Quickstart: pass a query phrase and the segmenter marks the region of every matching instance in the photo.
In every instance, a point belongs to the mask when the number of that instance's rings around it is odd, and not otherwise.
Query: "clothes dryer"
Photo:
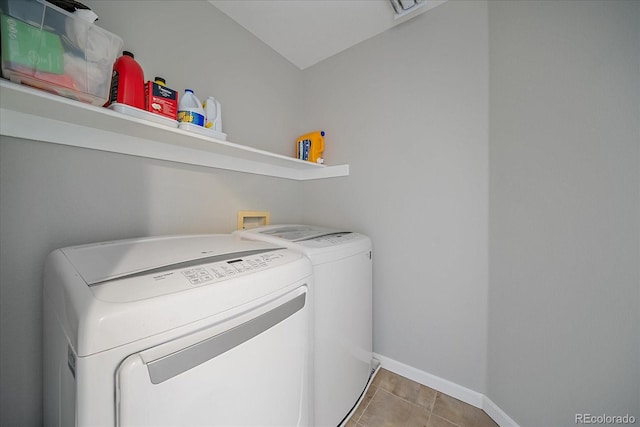
[[[118,241],[59,249],[49,255],[45,268],[44,291],[44,416],[46,426],[304,426],[309,425],[309,306],[307,292],[312,283],[311,263],[300,254],[268,243],[244,241],[230,235],[201,235],[164,237]]]
[[[235,232],[245,239],[263,241],[286,247],[303,254],[310,259],[313,266],[314,284],[310,289],[313,314],[312,318],[313,410],[314,425],[318,427],[335,427],[344,422],[364,391],[372,374],[372,241],[362,234],[306,225],[274,225]]]

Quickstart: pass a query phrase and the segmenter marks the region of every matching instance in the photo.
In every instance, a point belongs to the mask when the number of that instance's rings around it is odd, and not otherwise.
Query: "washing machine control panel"
[[[276,261],[284,257],[284,253],[267,253],[234,259],[203,266],[199,266],[182,271],[182,275],[193,285],[199,285],[222,279],[233,277],[238,275],[263,269],[274,263]]]
[[[322,248],[346,244],[347,243],[363,239],[362,235],[357,233],[349,232],[342,232],[338,233],[333,233],[298,242],[299,245],[311,248]]]
[[[152,272],[143,272],[93,286],[89,288],[96,298],[108,302],[128,302],[142,300],[198,287],[210,285],[286,264],[300,259],[302,255],[286,250],[276,250],[231,258],[219,261],[205,262],[183,267],[162,269]]]

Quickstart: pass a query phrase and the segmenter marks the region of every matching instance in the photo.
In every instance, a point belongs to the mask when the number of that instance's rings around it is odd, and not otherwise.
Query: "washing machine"
[[[173,236],[117,241],[59,249],[52,252],[46,260],[44,283],[44,417],[46,426],[305,426],[310,424],[310,359],[308,290],[312,284],[312,268],[309,260],[297,252],[263,242],[243,241],[231,235],[200,235],[196,236]]]
[[[314,284],[310,289],[310,298],[312,302],[312,315],[313,413],[314,425],[318,427],[334,427],[344,423],[365,389],[371,376],[374,363],[372,356],[372,243],[367,236],[357,233],[306,225],[273,225],[235,232],[244,239],[267,242],[292,249],[308,257],[313,265]]]

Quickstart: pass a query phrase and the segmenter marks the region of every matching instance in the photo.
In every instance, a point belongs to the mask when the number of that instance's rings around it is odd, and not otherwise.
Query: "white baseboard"
[[[487,396],[483,395],[483,404],[481,408],[501,427],[518,427],[520,426],[499,407],[492,401]]]
[[[381,367],[453,397],[478,408],[482,409],[501,427],[519,427],[517,423],[512,419],[484,394],[477,392],[445,379],[420,370],[382,355],[374,353],[374,358],[380,361]]]

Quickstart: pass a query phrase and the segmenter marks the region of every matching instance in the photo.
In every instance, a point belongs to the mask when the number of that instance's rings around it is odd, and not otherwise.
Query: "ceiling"
[[[304,69],[378,34],[398,24],[445,2],[447,0],[422,0],[416,10],[399,18],[395,18],[394,9],[388,0],[209,0],[209,2],[275,50],[300,69]]]

